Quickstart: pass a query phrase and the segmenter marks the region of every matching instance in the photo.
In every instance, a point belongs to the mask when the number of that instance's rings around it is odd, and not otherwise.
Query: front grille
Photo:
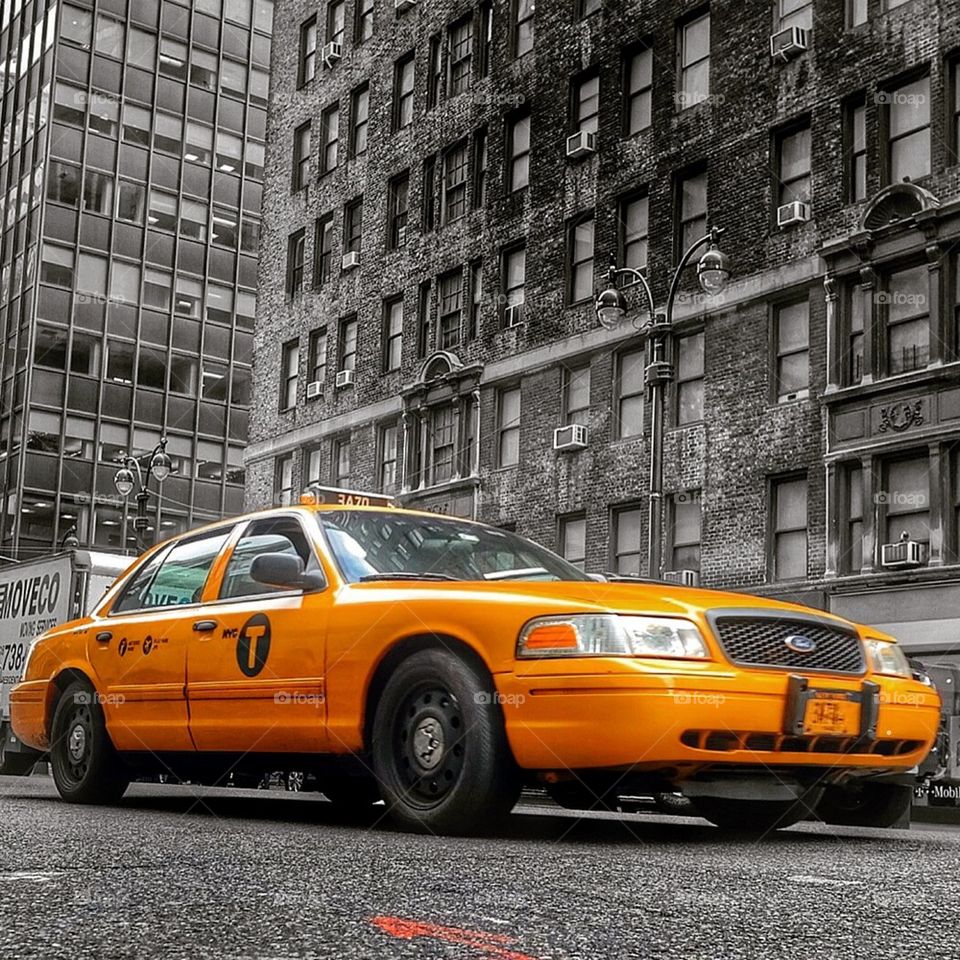
[[[738,664],[804,672],[808,671],[862,674],[865,669],[862,644],[855,632],[836,626],[797,617],[719,614],[711,618],[715,633],[728,658]],[[786,643],[791,636],[802,636],[816,644],[811,652],[799,652],[790,648]]]

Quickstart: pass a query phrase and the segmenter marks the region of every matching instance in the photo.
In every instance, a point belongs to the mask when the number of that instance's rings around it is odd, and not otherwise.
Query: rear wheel
[[[106,730],[102,708],[92,687],[86,683],[74,682],[67,687],[58,703],[53,719],[50,755],[52,774],[61,797],[70,802],[86,804],[108,804],[120,799],[129,784],[129,774],[113,745]]]
[[[868,782],[828,787],[816,809],[817,814],[823,822],[833,825],[864,826],[885,828],[893,826],[907,814],[911,806],[913,790],[910,786],[888,783]]]
[[[373,764],[383,798],[394,820],[403,828],[423,832],[463,834],[486,832],[507,816],[519,797],[521,781],[508,746],[502,716],[489,675],[449,650],[432,649],[413,654],[396,668],[385,687],[376,711],[372,746]]]
[[[696,797],[693,803],[695,810],[702,816],[726,832],[755,837],[759,837],[794,825],[810,813],[810,807],[803,799],[782,801],[776,800],[748,800],[711,797]]]

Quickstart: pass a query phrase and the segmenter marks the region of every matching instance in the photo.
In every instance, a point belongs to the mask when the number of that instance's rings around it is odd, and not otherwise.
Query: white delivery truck
[[[132,557],[80,550],[76,550],[39,559],[0,567],[0,774],[26,775],[41,756],[20,743],[10,728],[9,691],[22,678],[32,643],[44,632],[59,623],[87,614],[119,575],[134,561]]]

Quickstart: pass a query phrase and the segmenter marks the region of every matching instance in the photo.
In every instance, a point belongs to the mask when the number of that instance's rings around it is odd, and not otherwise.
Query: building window
[[[321,483],[322,475],[321,465],[322,461],[322,452],[319,446],[306,451],[305,486],[309,486]]]
[[[617,379],[616,383],[617,401],[617,411],[616,434],[618,440],[642,435],[643,429],[644,390],[645,382],[644,372],[645,368],[645,352],[641,349],[621,353],[617,360]]]
[[[373,37],[374,28],[374,0],[357,0],[355,10],[354,45],[360,45]]]
[[[848,285],[845,291],[846,337],[845,352],[841,358],[841,373],[844,385],[850,385],[862,382],[864,371],[864,324],[867,292],[859,283],[853,282]]]
[[[672,570],[689,570],[700,571],[701,517],[701,499],[699,490],[674,494],[670,500],[669,555]]]
[[[930,464],[926,457],[890,461],[883,465],[883,489],[876,498],[881,506],[885,521],[882,529],[884,543],[898,542],[905,532],[911,540],[928,544],[930,537],[929,511],[930,507]]]
[[[844,154],[847,159],[845,175],[845,198],[848,203],[865,199],[867,194],[866,175],[867,170],[866,135],[866,108],[863,94],[844,103]]]
[[[523,305],[525,301],[525,284],[526,250],[525,243],[505,250],[502,255],[501,268],[504,293],[504,324],[508,324],[511,315],[507,315],[507,310],[512,307],[520,307],[520,311],[513,311],[520,314],[513,322],[518,322],[523,319]]]
[[[289,410],[296,406],[299,368],[299,340],[293,340],[283,345],[282,352],[281,375],[280,406],[281,411]]]
[[[303,284],[305,249],[305,232],[302,228],[290,236],[288,240],[287,259],[287,296],[292,297],[299,293]]]
[[[470,88],[472,76],[473,27],[473,15],[469,14],[450,26],[448,34],[449,64],[449,96],[455,96]]]
[[[326,379],[327,349],[327,336],[326,327],[310,333],[308,348],[308,382],[324,384]]]
[[[356,361],[358,334],[358,322],[356,317],[350,317],[341,321],[340,325],[338,346],[339,350],[338,367],[339,371],[354,371],[356,367]]]
[[[573,222],[568,229],[568,303],[573,304],[592,299],[594,283],[594,220],[592,215]]]
[[[431,294],[431,280],[425,280],[419,284],[417,310],[417,356],[420,360],[426,356],[430,342],[431,319],[430,312],[432,299]]]
[[[678,44],[680,73],[677,100],[678,108],[682,110],[703,102],[710,97],[710,14],[707,12],[681,24],[678,30]]]
[[[521,394],[519,386],[501,390],[498,397],[497,412],[497,463],[499,467],[516,466],[519,462],[520,438]]]
[[[703,170],[683,177],[678,182],[678,229],[676,235],[679,241],[675,254],[678,262],[686,250],[707,233],[707,172]]]
[[[950,148],[953,154],[953,163],[957,163],[960,156],[960,57],[956,57],[950,63],[950,84],[948,114],[950,128],[948,132]]]
[[[845,23],[848,28],[858,26],[867,22],[868,18],[868,4],[869,0],[845,0]]]
[[[652,74],[653,56],[651,48],[645,48],[628,52],[624,60],[623,90],[624,94],[624,134],[629,137],[646,129],[651,125],[652,103]]]
[[[777,205],[781,206],[796,201],[809,202],[811,194],[811,159],[810,128],[808,124],[800,128],[782,132],[776,138],[777,172]]]
[[[620,254],[619,261],[622,266],[638,270],[645,270],[647,262],[648,240],[648,196],[644,195],[625,198],[620,201],[618,213],[619,239]]]
[[[393,125],[395,131],[405,128],[413,122],[414,110],[414,97],[415,63],[414,54],[412,51],[396,62],[394,70],[393,105]]]
[[[332,272],[333,244],[333,214],[328,214],[316,220],[314,248],[314,282],[315,286],[321,286],[330,280]]]
[[[778,400],[792,400],[808,394],[809,382],[809,304],[808,299],[794,303],[779,305],[774,309],[775,343],[776,347],[775,366],[776,395]]]
[[[477,336],[482,306],[483,286],[483,264],[481,259],[477,259],[468,264],[468,273],[470,289],[470,299],[467,338],[471,340]]]
[[[585,570],[586,548],[586,520],[583,515],[559,518],[559,530],[560,552],[564,559],[581,570]]]
[[[877,298],[885,313],[887,369],[888,376],[911,371],[926,366],[929,358],[930,329],[929,314],[929,274],[926,265],[922,264],[887,275],[882,293]]]
[[[637,507],[617,508],[613,514],[613,568],[615,573],[622,576],[641,576],[641,558],[642,524],[641,509]]]
[[[335,169],[338,163],[339,131],[339,105],[335,103],[323,111],[321,118],[322,147],[321,156],[321,173],[327,173]]]
[[[680,338],[677,342],[678,359],[677,364],[677,421],[679,425],[702,421],[704,412],[704,333],[702,331]]]
[[[774,580],[804,579],[807,574],[807,482],[804,477],[775,478],[771,484],[771,519],[772,523],[771,562],[771,575]]]
[[[794,27],[798,27],[808,31],[812,29],[813,21],[812,0],[778,0],[778,9],[779,29],[784,30]]]
[[[564,425],[574,424],[587,425],[590,418],[590,394],[591,374],[590,365],[571,369],[565,367],[562,372],[562,421]]]
[[[531,51],[534,45],[534,12],[535,0],[511,0],[512,10],[512,49],[514,57],[518,58]]]
[[[349,486],[351,470],[351,445],[349,436],[333,439],[331,454],[332,480],[334,486],[342,488]]]
[[[293,177],[292,187],[293,191],[297,192],[306,186],[309,178],[309,170],[311,150],[311,125],[309,121],[296,129],[294,136]]]
[[[577,0],[578,16],[582,19],[600,11],[602,6],[601,0]]]
[[[400,369],[402,358],[403,317],[403,297],[385,301],[383,308],[383,324],[382,339],[383,347],[382,368],[384,372],[388,372]]]
[[[343,44],[345,31],[345,4],[344,0],[332,0],[327,6],[327,42],[332,43]]]
[[[274,499],[276,504],[280,506],[290,506],[293,502],[294,482],[293,455],[290,454],[276,459],[274,486]]]
[[[316,72],[316,61],[318,37],[316,16],[313,16],[302,24],[300,30],[300,44],[298,86],[301,87],[313,79]]]
[[[405,242],[408,213],[409,191],[409,171],[405,171],[392,179],[388,185],[387,224],[387,250],[393,250],[403,246]]]
[[[459,269],[440,277],[438,283],[439,307],[439,348],[448,349],[457,345],[461,339],[461,328],[463,305],[463,271]]]
[[[531,145],[531,123],[529,111],[513,117],[508,124],[507,147],[508,162],[507,181],[507,189],[509,193],[526,188],[529,183],[530,149]]]
[[[397,491],[398,439],[399,432],[396,424],[389,424],[381,427],[379,431],[378,448],[378,488],[381,493],[392,494]]]
[[[843,540],[840,546],[840,567],[843,573],[858,574],[863,566],[863,473],[860,463],[847,464],[844,471],[843,512],[845,519],[842,532]]]
[[[432,155],[424,159],[422,179],[422,196],[421,209],[422,227],[425,232],[433,231],[435,225],[436,157]]]
[[[441,37],[438,33],[429,38],[428,49],[427,105],[427,110],[435,109],[442,97],[443,77]]]
[[[351,93],[351,120],[350,141],[351,157],[357,157],[366,152],[367,148],[369,117],[369,87],[366,83]]]
[[[430,484],[440,484],[453,479],[456,471],[456,411],[452,403],[444,403],[432,409],[430,428]]]
[[[878,98],[884,110],[883,117],[886,129],[886,183],[899,183],[908,178],[912,181],[926,177],[931,171],[930,102],[930,81],[928,75],[879,93]]]
[[[486,189],[488,162],[488,140],[486,126],[475,131],[473,139],[473,177],[472,206],[476,209],[482,208],[486,201]]]
[[[599,75],[594,74],[589,76],[580,78],[574,83],[572,105],[572,127],[575,132],[585,132],[596,134],[598,128],[599,106]]]
[[[492,37],[493,13],[492,0],[484,0],[479,7],[478,75],[482,78],[488,76],[490,72]]]
[[[443,189],[441,195],[441,222],[447,224],[459,219],[467,213],[467,191],[469,160],[468,143],[465,141],[447,150],[443,158]]]
[[[344,253],[360,252],[362,243],[363,197],[358,197],[346,205],[344,215]]]

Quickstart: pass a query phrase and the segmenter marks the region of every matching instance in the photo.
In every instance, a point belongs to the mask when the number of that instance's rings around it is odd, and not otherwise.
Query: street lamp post
[[[685,251],[672,277],[664,313],[657,313],[650,285],[642,271],[627,267],[619,268],[612,262],[608,275],[609,286],[598,295],[595,307],[599,323],[611,329],[621,322],[630,306],[617,280],[628,278],[631,285],[637,284],[643,292],[648,319],[640,331],[650,342],[650,360],[645,369],[645,383],[651,405],[651,440],[648,533],[648,575],[659,580],[662,575],[663,480],[664,400],[667,387],[675,378],[674,366],[667,358],[667,348],[673,337],[673,311],[683,271],[695,253],[705,245],[710,245],[697,264],[697,275],[700,288],[709,295],[719,294],[726,287],[730,274],[727,257],[717,248],[717,241],[724,228],[714,227]]]
[[[145,535],[149,525],[147,514],[147,506],[149,498],[148,484],[152,475],[161,485],[169,476],[172,470],[172,462],[166,452],[167,439],[163,436],[152,452],[139,458],[124,453],[121,458],[122,466],[117,472],[114,479],[115,486],[119,494],[126,499],[136,488],[136,499],[137,507],[134,526],[138,549],[141,553],[148,545]],[[146,461],[145,468],[141,466],[141,461]]]

